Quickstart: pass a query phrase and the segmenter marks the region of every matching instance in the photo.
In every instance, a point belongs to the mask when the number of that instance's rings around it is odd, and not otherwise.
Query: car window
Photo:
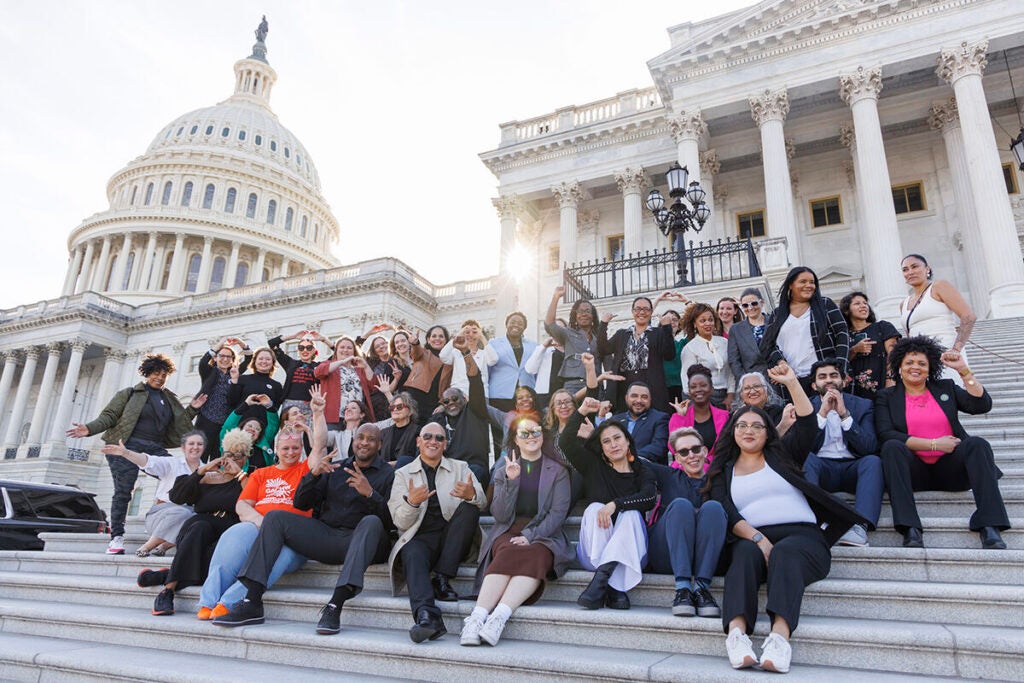
[[[35,517],[32,507],[21,491],[7,489],[3,489],[7,495],[1,496],[3,507],[3,513],[0,517],[6,518],[9,513],[7,507],[8,499],[14,512],[13,517],[18,518]]]
[[[84,494],[74,494],[63,491],[35,490],[30,489],[23,492],[34,510],[37,516],[42,517],[69,519],[94,519],[95,504],[90,497]]]

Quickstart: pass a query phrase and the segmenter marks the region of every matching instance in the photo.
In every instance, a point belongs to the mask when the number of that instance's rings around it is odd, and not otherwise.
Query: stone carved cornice
[[[942,131],[946,130],[947,126],[954,126],[959,125],[959,114],[957,104],[955,98],[950,98],[947,102],[941,103],[935,103],[931,106],[928,121],[929,126],[934,130]]]
[[[851,106],[862,99],[877,99],[883,87],[882,83],[881,66],[867,68],[859,65],[854,73],[840,75],[839,79],[840,85],[839,89],[840,95],[844,102]]]
[[[763,93],[749,98],[749,103],[753,120],[759,127],[768,121],[776,120],[784,121],[789,112],[790,107],[787,89],[774,90],[766,89]]]
[[[102,351],[107,362],[123,363],[127,359],[128,355],[125,351],[108,347]],[[179,353],[181,351],[175,351]]]
[[[491,200],[501,220],[512,219],[518,219],[518,214],[522,211],[522,206],[516,193],[508,195],[502,195]]]
[[[551,188],[551,190],[560,209],[578,207],[583,198],[583,188],[577,180],[570,182],[564,182]]]
[[[988,40],[984,40],[974,43],[962,42],[958,47],[950,50],[944,50],[940,53],[935,74],[952,86],[960,78],[967,75],[981,75],[987,64],[987,56]]]
[[[697,109],[690,111],[684,111],[675,116],[668,119],[668,124],[674,141],[678,144],[685,140],[698,140],[707,134],[707,125],[703,118],[701,110]]]
[[[628,167],[621,171],[613,174],[618,190],[623,194],[634,194],[641,193],[650,183],[645,171],[642,167],[634,168]]]

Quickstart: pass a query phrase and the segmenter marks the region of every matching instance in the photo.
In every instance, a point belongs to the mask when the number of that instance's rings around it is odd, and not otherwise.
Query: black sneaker
[[[714,598],[708,589],[701,586],[693,594],[693,603],[696,609],[697,616],[702,617],[714,617],[716,618],[721,616],[721,610]]]
[[[676,590],[672,606],[672,615],[679,616],[691,617],[696,615],[696,608],[694,604],[694,596],[690,588],[686,587]]]
[[[159,593],[154,602],[152,613],[155,616],[168,616],[174,614],[174,591],[166,588]]]
[[[608,608],[619,610],[629,610],[631,606],[630,601],[626,592],[621,591],[608,587],[606,593],[606,601],[605,603]]]
[[[227,614],[214,618],[211,623],[219,626],[232,627],[247,625],[263,624],[265,621],[263,608],[262,604],[257,604],[248,599],[243,599],[234,605]]]
[[[340,616],[342,607],[340,605],[328,604],[320,610],[320,618],[316,628],[316,633],[323,635],[331,635],[340,632]]]
[[[168,569],[155,570],[149,569],[144,569],[137,575],[137,585],[140,587],[151,587],[163,585],[166,581],[169,571]]]

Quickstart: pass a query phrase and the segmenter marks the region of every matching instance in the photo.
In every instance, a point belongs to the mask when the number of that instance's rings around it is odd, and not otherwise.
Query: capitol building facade
[[[502,244],[499,274],[482,280],[435,285],[393,257],[340,266],[330,248],[347,238],[323,197],[312,155],[272,113],[269,96],[277,77],[259,40],[250,56],[235,63],[235,93],[219,104],[179,116],[160,130],[145,153],[114,174],[108,185],[109,207],[72,229],[62,296],[1,312],[0,476],[110,489],[96,439],[64,439],[68,425],[93,419],[116,389],[136,382],[138,361],[148,352],[165,352],[180,368],[167,385],[184,397],[199,388],[198,360],[224,335],[245,337],[254,347],[280,332],[315,328],[329,337],[362,332],[377,322],[420,328],[476,318],[493,332],[513,308],[526,312],[535,338],[555,285],[569,285],[563,311],[579,296],[591,296],[601,311],[623,312],[632,296],[679,284],[676,257],[642,205],[650,188],[665,188],[664,173],[676,161],[704,188],[712,216],[694,240],[687,266],[694,299],[713,300],[752,285],[774,289],[792,264],[815,268],[826,294],[838,297],[854,288],[867,291],[880,315],[894,319],[904,288],[899,260],[907,252],[925,253],[938,276],[950,280],[967,296],[980,318],[1017,316],[1024,301],[1022,176],[1006,143],[1020,127],[1014,84],[1024,87],[1024,13],[1015,0],[766,0],[744,10],[669,28],[670,49],[648,61],[652,83],[593,103],[566,106],[533,118],[500,124],[500,144],[480,157],[497,179],[496,222]],[[532,277],[515,280],[510,254],[527,252],[534,264]]]

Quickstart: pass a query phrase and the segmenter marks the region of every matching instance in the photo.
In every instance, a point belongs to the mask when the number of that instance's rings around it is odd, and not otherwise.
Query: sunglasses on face
[[[421,433],[420,437],[426,442],[434,441],[440,443],[446,442],[446,436],[442,434]]]
[[[741,308],[746,309],[759,307],[761,304],[760,300],[756,302],[749,302],[740,304]]]
[[[517,431],[518,438],[524,439],[541,437],[543,435],[543,431],[540,427],[532,430],[521,429]]]
[[[675,449],[675,455],[683,457],[687,457],[691,454],[697,456],[701,454],[703,450],[704,446],[694,446],[689,448],[685,447]]]
[[[311,344],[301,344],[297,347],[299,351],[311,351],[315,349],[315,346]]]
[[[406,408],[407,406],[403,404],[394,404],[390,406],[389,407],[391,412],[396,412]]]

